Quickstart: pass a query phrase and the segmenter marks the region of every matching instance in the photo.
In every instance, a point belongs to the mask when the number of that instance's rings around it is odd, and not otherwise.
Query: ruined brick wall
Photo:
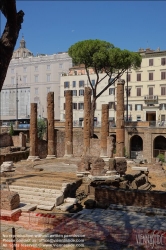
[[[111,204],[115,204],[131,206],[148,207],[152,207],[166,209],[166,192],[160,191],[153,191],[137,190],[133,190],[115,189],[107,187],[100,188],[96,187],[98,188],[95,188],[95,199],[99,204],[108,206]]]
[[[90,141],[90,155],[95,156],[100,156],[101,147],[100,146],[100,139],[95,138],[91,138]]]
[[[26,147],[26,135],[24,135],[21,131],[21,134],[20,132],[18,136],[12,136],[13,145],[16,147]]]
[[[12,137],[7,133],[3,133],[5,134],[0,134],[0,147],[4,147],[13,146],[13,144]]]
[[[47,141],[43,140],[39,140],[38,138],[38,154],[39,158],[44,159],[42,158],[46,158],[47,154],[47,145],[48,145]]]
[[[16,162],[20,161],[24,159],[27,159],[29,155],[29,151],[22,151],[18,152],[15,152],[7,154],[1,155],[0,156],[0,165],[5,161],[11,161]]]
[[[83,131],[81,130],[79,131],[74,131],[73,134],[73,155],[78,157],[83,155]],[[65,153],[65,132],[61,130],[58,131],[58,129],[55,133],[56,139],[56,152],[57,157],[63,157]],[[94,156],[99,156],[100,152],[100,141],[101,140],[92,138],[90,142],[90,148],[91,146],[90,154]]]

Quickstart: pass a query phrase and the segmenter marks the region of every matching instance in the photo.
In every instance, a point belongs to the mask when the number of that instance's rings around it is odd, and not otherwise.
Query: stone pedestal
[[[101,126],[101,142],[100,144],[101,148],[100,157],[107,157],[107,138],[109,135],[109,105],[107,104],[102,104],[102,117],[101,121],[102,119]]]
[[[47,120],[48,118],[47,127],[48,144],[48,154],[46,158],[47,159],[51,159],[56,158],[55,153],[55,143],[54,126],[54,92],[49,92],[47,95]]]
[[[65,153],[64,157],[72,157],[73,155],[73,117],[72,100],[72,92],[71,90],[67,90],[66,92],[65,90]]]
[[[89,154],[90,152],[90,118],[91,102],[91,88],[89,87],[85,87],[84,98],[84,125],[83,129],[84,145],[84,155]]]
[[[31,107],[30,120],[30,152],[29,156],[27,160],[31,160],[33,161],[35,160],[39,160],[38,151],[38,145],[37,128],[37,103],[31,103]]]
[[[116,116],[116,156],[119,157],[124,157],[125,151],[124,153],[125,138],[124,121],[124,87],[125,81],[121,79],[118,79],[117,86],[117,99]]]

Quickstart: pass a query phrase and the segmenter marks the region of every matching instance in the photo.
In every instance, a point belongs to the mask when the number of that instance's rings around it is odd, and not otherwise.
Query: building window
[[[73,103],[73,109],[76,110],[77,110],[77,103]]]
[[[137,96],[141,96],[141,88],[139,86],[137,89]]]
[[[79,96],[84,96],[84,90],[82,89],[80,90],[79,91]]]
[[[12,85],[15,84],[14,77],[11,78],[11,83]]]
[[[27,72],[27,68],[25,66],[23,69],[23,72]]]
[[[95,86],[95,80],[91,80],[92,87],[93,86]]]
[[[50,65],[47,65],[47,70],[50,70]]]
[[[166,65],[166,58],[161,58],[161,65]]]
[[[50,87],[47,87],[47,95],[50,91]]]
[[[153,66],[153,59],[149,59],[149,66]]]
[[[38,75],[35,75],[35,81],[37,84],[38,80]]]
[[[75,88],[76,86],[76,81],[73,81],[72,83],[72,87]]]
[[[159,109],[162,110],[166,110],[166,104],[163,103],[159,105]]]
[[[128,111],[132,111],[132,104],[128,104]],[[125,110],[127,110],[127,105],[125,105]]]
[[[69,82],[67,81],[68,82],[64,82],[64,88],[69,88]]]
[[[72,94],[73,96],[77,96],[77,90],[72,90]]]
[[[11,72],[13,75],[14,71],[14,68],[11,68]]]
[[[109,95],[115,95],[115,88],[109,88]]]
[[[162,86],[164,87],[161,87],[161,95],[166,95],[166,86]]]
[[[35,71],[38,71],[38,66],[35,66]]]
[[[78,108],[79,110],[83,110],[84,108],[84,103],[78,103]]]
[[[137,115],[137,121],[141,121],[141,116],[139,115]]]
[[[137,73],[137,81],[141,81],[141,73]]]
[[[27,76],[23,76],[23,82],[24,84],[27,83]]]
[[[161,80],[162,80],[166,79],[166,72],[161,72]]]
[[[48,74],[47,77],[47,82],[50,82],[50,74]]]
[[[74,71],[74,75],[77,75],[77,71]]]
[[[153,72],[149,73],[149,80],[153,80],[153,73],[151,73]]]
[[[23,57],[26,57],[26,52],[24,50],[23,55]]]
[[[38,95],[38,88],[35,88],[35,95]]]
[[[161,121],[165,121],[166,120],[166,116],[165,115],[161,115]]]
[[[153,96],[153,87],[149,87],[149,95]]]
[[[115,111],[115,103],[113,102],[109,102],[109,109],[114,109]]]
[[[61,62],[59,65],[60,70],[61,69],[63,68],[63,64]]]
[[[65,102],[64,105],[63,104],[64,107],[64,111],[65,109]]]
[[[136,111],[141,110],[142,110],[142,104],[136,104],[135,106],[135,110],[138,110]]]
[[[127,74],[128,78],[127,79],[129,83],[131,80],[131,74]]]
[[[84,87],[84,81],[82,80],[80,81],[79,82],[79,87]]]

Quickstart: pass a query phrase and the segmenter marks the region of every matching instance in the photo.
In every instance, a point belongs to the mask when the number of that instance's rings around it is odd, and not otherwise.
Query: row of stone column
[[[124,156],[124,80],[119,79],[117,85],[117,103],[116,128],[116,154],[119,158]],[[73,156],[73,118],[72,95],[72,91],[68,89],[65,93],[65,156],[69,157]],[[55,158],[55,146],[54,123],[54,92],[49,92],[47,96],[47,112],[48,124],[47,128],[48,138],[48,152],[47,159]],[[84,124],[83,133],[84,143],[83,154],[90,154],[90,120],[91,98],[91,87],[85,87],[84,98]],[[30,151],[29,160],[33,160],[38,159],[38,149],[37,126],[37,103],[31,103],[31,108],[30,131]],[[109,135],[109,104],[103,104],[102,107],[101,137],[101,144],[100,142],[101,150],[101,157],[107,157],[107,138]]]

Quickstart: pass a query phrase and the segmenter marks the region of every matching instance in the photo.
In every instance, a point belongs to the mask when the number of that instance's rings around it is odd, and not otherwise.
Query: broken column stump
[[[107,138],[109,135],[109,105],[107,104],[102,104],[102,115],[101,132],[101,142],[100,146],[101,148],[100,157],[107,157]]]
[[[33,161],[38,160],[40,159],[38,155],[38,145],[37,128],[37,103],[31,103],[31,107],[30,120],[30,152],[29,156],[27,160],[31,160]]]
[[[90,152],[90,118],[91,102],[91,88],[89,87],[85,87],[84,100],[84,125],[83,130],[84,146],[84,155],[89,154]]]
[[[72,157],[73,155],[73,117],[72,100],[72,90],[66,90],[65,93],[65,153],[64,157]]]
[[[46,158],[47,159],[51,159],[56,158],[55,155],[55,143],[54,126],[54,92],[49,92],[47,95],[47,117],[48,121],[47,125],[48,137],[48,154]]]
[[[126,157],[115,157],[115,163],[116,161],[115,165],[115,169],[120,175],[124,175],[127,170],[127,162],[125,158]]]
[[[125,81],[121,79],[118,79],[117,84],[117,99],[116,116],[116,156],[119,157],[124,157],[125,134],[124,123],[124,87]]]
[[[0,205],[0,209],[7,210],[12,210],[18,208],[20,203],[20,198],[18,193],[16,192],[11,191],[11,192],[7,190],[1,190]]]

